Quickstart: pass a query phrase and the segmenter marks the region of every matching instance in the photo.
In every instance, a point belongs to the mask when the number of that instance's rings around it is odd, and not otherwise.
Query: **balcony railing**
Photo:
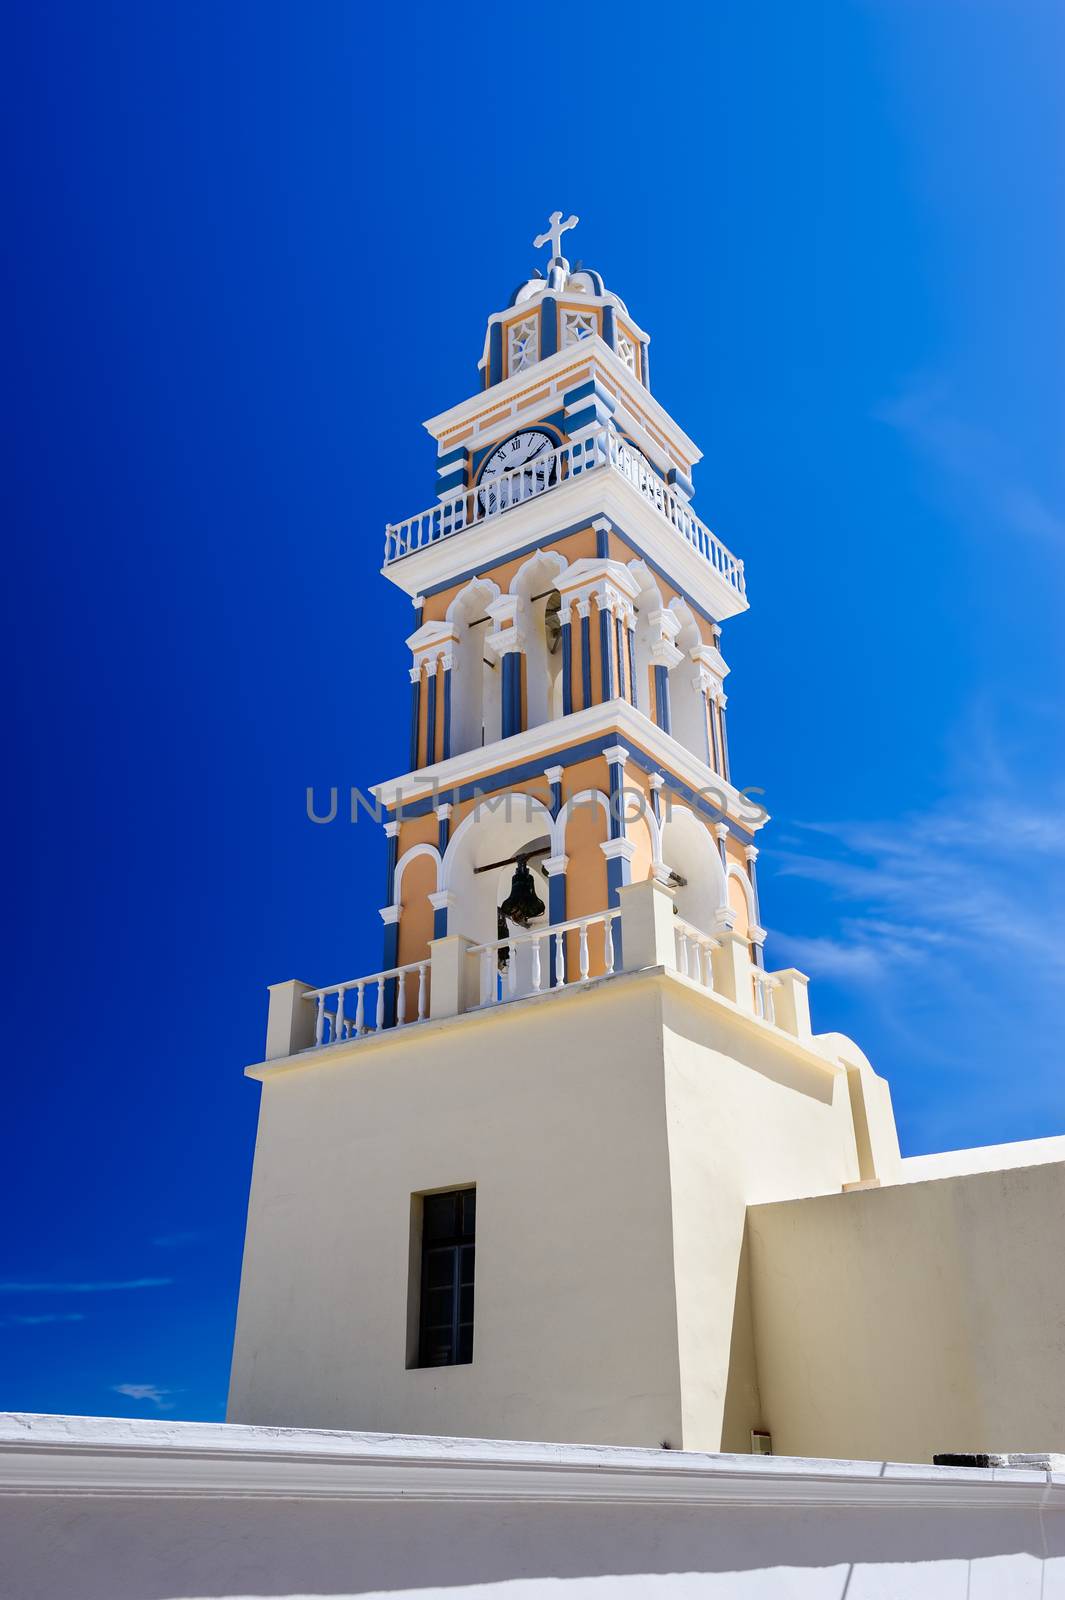
[[[387,1025],[424,1021],[428,1014],[428,988],[430,961],[424,960],[315,991],[309,991],[302,997],[315,1005],[315,1047],[380,1031]],[[408,1016],[408,978],[417,973],[417,992],[413,1007],[417,1015]],[[352,1015],[349,996],[354,996],[354,1011]],[[372,1005],[367,1002],[367,994],[374,996]]]
[[[445,500],[407,520],[386,527],[384,561],[386,566],[404,557],[504,513],[583,474],[597,470],[615,471],[636,489],[698,554],[741,596],[746,595],[743,562],[734,556],[694,513],[685,499],[658,476],[641,452],[624,443],[613,430],[607,427],[579,440],[566,443],[549,454]]]
[[[792,969],[770,974],[753,960],[746,942],[726,933],[708,934],[657,904],[654,897],[670,892],[651,879],[622,889],[623,905],[544,927],[515,931],[507,938],[475,944],[463,937],[439,939],[425,959],[315,990],[294,982],[272,985],[267,1060],[326,1049],[554,991],[574,989],[628,972],[663,968],[697,984],[713,1002],[720,1000],[778,1030],[802,1038],[811,1037],[805,977]],[[500,969],[500,950],[507,952]]]
[[[591,973],[590,932],[601,929],[602,947],[602,975],[612,975],[616,969],[615,921],[621,914],[616,908],[539,929],[531,929],[469,948],[468,956],[479,961],[480,1005],[485,1006],[589,980]],[[575,934],[577,948],[575,970],[567,973],[566,939],[557,935]],[[499,971],[499,952],[507,951],[506,967]],[[554,955],[554,971],[550,968],[552,951]]]

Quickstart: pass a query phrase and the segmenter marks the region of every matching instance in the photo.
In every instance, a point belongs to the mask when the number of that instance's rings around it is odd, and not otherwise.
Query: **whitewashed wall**
[[[8,1600],[245,1600],[249,1597],[440,1596],[442,1600],[573,1600],[579,1596],[689,1600],[1065,1600],[1065,1473],[986,1471],[318,1432],[8,1414],[0,1417],[0,1593]]]

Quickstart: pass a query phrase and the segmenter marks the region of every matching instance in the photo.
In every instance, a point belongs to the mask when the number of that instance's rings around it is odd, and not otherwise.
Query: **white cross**
[[[576,215],[572,215],[563,223],[561,211],[554,211],[549,218],[550,228],[535,238],[534,247],[539,248],[550,242],[552,249],[552,260],[561,259],[561,241],[563,233],[575,227],[580,219]]]

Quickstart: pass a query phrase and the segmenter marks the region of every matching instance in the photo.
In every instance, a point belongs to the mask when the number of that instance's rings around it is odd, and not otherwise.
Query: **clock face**
[[[538,464],[555,449],[555,442],[549,434],[536,430],[526,430],[507,440],[493,451],[485,463],[481,477],[481,482],[527,465]]]

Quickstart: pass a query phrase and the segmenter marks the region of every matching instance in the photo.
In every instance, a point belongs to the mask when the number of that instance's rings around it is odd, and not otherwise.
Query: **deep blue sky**
[[[215,1419],[223,1409],[258,1092],[240,1073],[261,1052],[269,980],[332,982],[378,964],[384,848],[373,826],[314,828],[304,818],[305,785],[368,784],[405,767],[409,602],[377,576],[383,525],[431,503],[435,455],[419,421],[473,391],[485,320],[538,259],[530,241],[555,206],[582,215],[571,253],[603,271],[651,335],[655,393],[705,449],[696,506],[748,566],[752,611],[726,628],[734,776],[768,791],[761,880],[772,962],[810,970],[816,1026],[851,1032],[890,1080],[907,1153],[1060,1131],[1065,1125],[1060,1053],[1064,891],[1062,578],[1065,570],[1063,117],[1059,98],[1065,10],[1054,0],[615,3],[604,16],[491,5],[203,4],[23,5],[8,23],[4,54],[7,417],[8,880],[12,913],[0,1280],[0,1406]]]

